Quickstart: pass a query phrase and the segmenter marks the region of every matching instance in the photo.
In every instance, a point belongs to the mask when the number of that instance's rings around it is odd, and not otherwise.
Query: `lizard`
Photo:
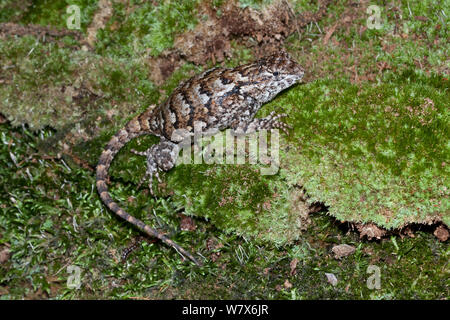
[[[143,135],[154,135],[160,138],[160,142],[153,145],[144,152],[131,151],[137,154],[145,156],[147,168],[144,178],[148,178],[150,193],[154,196],[152,184],[154,176],[160,181],[159,172],[171,170],[175,165],[180,150],[181,140],[190,135],[194,135],[194,125],[201,122],[205,130],[222,130],[230,128],[237,134],[245,134],[264,129],[268,130],[277,128],[285,131],[290,127],[279,119],[288,115],[273,112],[265,118],[254,118],[257,112],[263,104],[273,99],[277,94],[302,80],[305,71],[285,50],[281,51],[240,66],[233,68],[216,67],[203,72],[178,85],[166,100],[158,106],[150,106],[145,111],[129,120],[109,141],[100,156],[96,169],[96,186],[101,200],[112,212],[130,223],[149,236],[157,238],[197,264],[202,265],[194,256],[165,235],[129,214],[113,200],[108,190],[107,181],[109,177],[108,171],[114,158],[123,146],[136,137]],[[185,136],[175,135],[179,130],[183,130]]]

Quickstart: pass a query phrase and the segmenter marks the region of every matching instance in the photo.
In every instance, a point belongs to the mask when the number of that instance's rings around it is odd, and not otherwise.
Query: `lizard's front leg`
[[[167,171],[175,166],[178,155],[180,148],[177,144],[167,140],[164,140],[143,152],[132,150],[130,150],[134,153],[139,155],[146,156],[147,162],[147,167],[145,175],[143,180],[148,179],[150,192],[154,196],[153,189],[153,177],[155,176],[160,183],[159,171]]]
[[[278,120],[284,117],[287,117],[287,114],[283,113],[281,114],[277,114],[273,110],[267,117],[261,118],[257,118],[247,121],[241,121],[237,123],[238,124],[231,127],[237,135],[253,133],[254,132],[262,130],[279,129],[283,130],[287,135],[287,129],[293,128],[292,127],[283,122]]]

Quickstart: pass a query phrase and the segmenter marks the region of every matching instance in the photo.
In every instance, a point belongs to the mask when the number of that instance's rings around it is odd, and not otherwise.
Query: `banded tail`
[[[123,146],[131,140],[141,135],[154,133],[149,129],[148,116],[148,112],[144,112],[144,113],[132,119],[126,126],[113,136],[100,156],[96,170],[96,186],[102,202],[112,211],[121,218],[129,222],[148,235],[159,239],[176,250],[181,254],[189,258],[196,264],[200,266],[202,264],[194,258],[192,254],[188,252],[163,234],[145,224],[144,222],[132,216],[120,207],[110,196],[106,182],[108,178],[108,171],[115,156]]]

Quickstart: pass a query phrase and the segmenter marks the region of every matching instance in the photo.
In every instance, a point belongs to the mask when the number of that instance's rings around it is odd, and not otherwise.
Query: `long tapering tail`
[[[196,265],[201,265],[201,263],[195,259],[193,255],[181,247],[163,234],[145,224],[144,222],[132,216],[120,207],[110,196],[106,182],[108,178],[108,171],[115,156],[125,144],[134,138],[144,134],[148,134],[150,132],[143,130],[138,117],[137,117],[132,120],[122,129],[118,133],[113,136],[100,156],[96,170],[96,186],[101,199],[106,206],[117,215],[135,226],[140,230],[148,235],[159,239],[193,261]]]

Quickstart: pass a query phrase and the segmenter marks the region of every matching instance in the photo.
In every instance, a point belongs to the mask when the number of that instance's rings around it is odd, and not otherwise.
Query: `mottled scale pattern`
[[[303,78],[304,72],[303,68],[284,51],[280,51],[251,63],[234,68],[214,68],[206,71],[180,84],[163,104],[156,107],[151,107],[131,120],[111,138],[101,155],[97,166],[96,179],[96,185],[101,199],[108,208],[116,214],[129,222],[148,235],[159,239],[199,265],[199,261],[191,254],[160,232],[150,227],[140,220],[130,215],[113,200],[109,193],[107,184],[109,168],[115,156],[124,145],[131,140],[141,135],[151,134],[160,137],[160,142],[152,146],[145,152],[135,152],[147,157],[147,166],[146,177],[148,177],[150,191],[153,195],[152,181],[154,177],[159,178],[159,171],[168,171],[175,165],[179,149],[178,145],[186,135],[193,135],[196,124],[201,124],[204,131],[211,130],[222,130],[230,128],[240,133],[247,133],[261,129],[280,128],[284,130],[288,127],[278,120],[285,114],[274,115],[274,113],[262,119],[254,119],[255,114],[263,104],[271,100],[281,91],[297,83]],[[185,134],[181,137],[173,134],[176,129],[183,129]]]

